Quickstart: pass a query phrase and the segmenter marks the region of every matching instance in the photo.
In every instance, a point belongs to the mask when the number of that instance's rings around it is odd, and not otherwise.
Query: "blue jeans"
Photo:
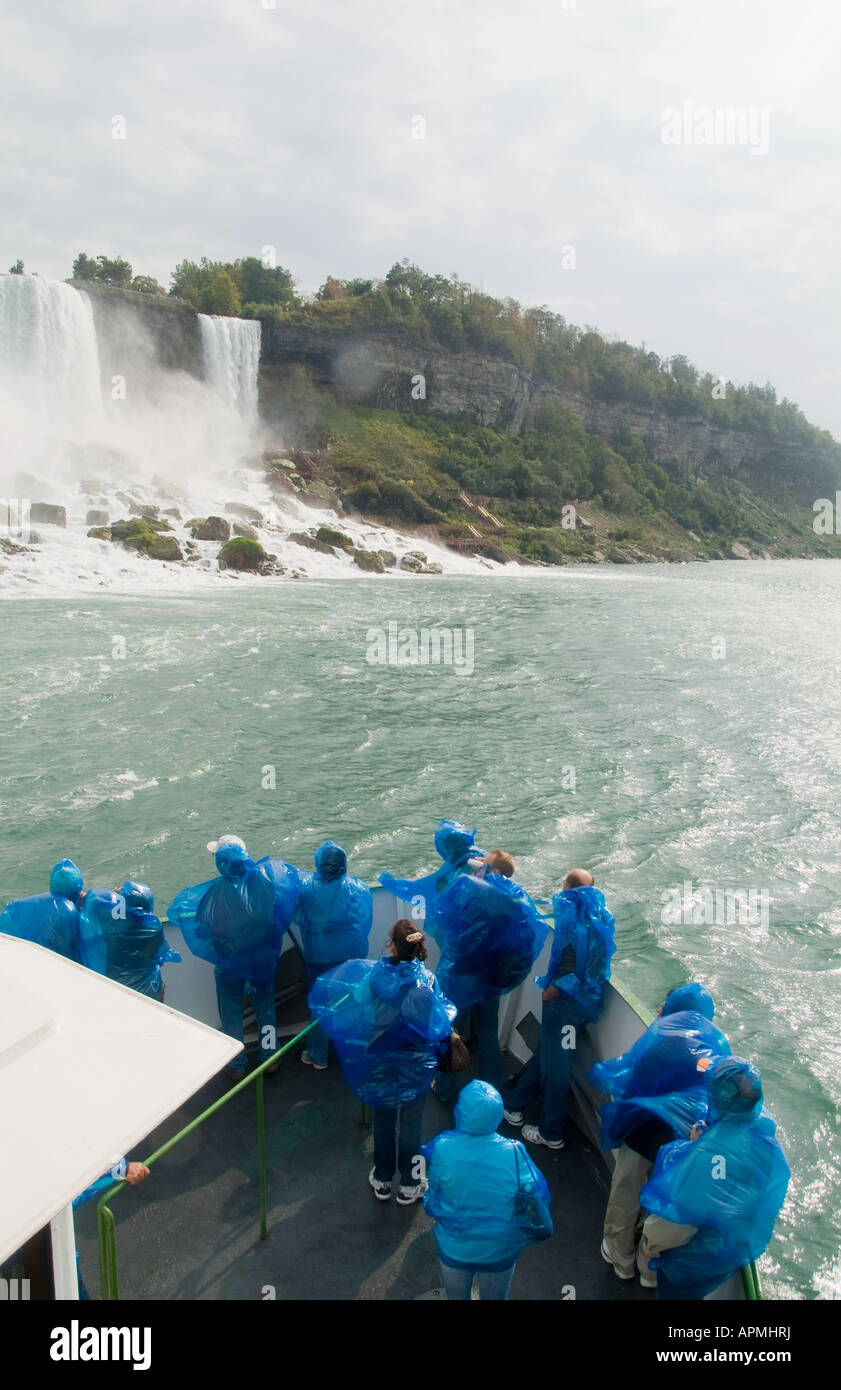
[[[326,1066],[328,1061],[329,1039],[327,1033],[318,1025],[306,1037],[305,1048],[313,1064]],[[336,967],[340,962],[328,962],[324,963],[306,962],[307,988],[308,995],[315,981],[319,976]]]
[[[223,967],[217,965],[215,972],[218,1005],[222,1030],[229,1036],[242,1042],[244,1027],[244,996],[247,988],[253,995],[253,1002],[257,1023],[261,1062],[265,1061],[277,1051],[276,1018],[273,984],[262,984],[241,979],[225,971]],[[245,1074],[246,1068],[246,1055],[240,1054],[229,1065],[231,1070]]]
[[[539,1044],[517,1085],[506,1095],[505,1106],[509,1111],[522,1111],[542,1093],[542,1113],[538,1128],[543,1138],[553,1142],[562,1140],[567,1113],[572,1064],[576,1048],[570,1044],[577,1041],[577,1034],[587,1021],[579,1004],[567,995],[559,998],[543,1002],[542,1024]],[[562,1029],[571,1025],[575,1030],[575,1035],[564,1035]]]
[[[477,1066],[477,1078],[499,1089],[501,1085],[501,1061],[498,1032],[500,999],[498,995],[470,1009],[460,1010],[452,1027],[460,1034],[466,1027],[468,1018],[472,1015],[478,1043]],[[453,1103],[458,1090],[458,1074],[438,1072],[436,1076],[436,1094],[443,1103]]]
[[[443,1284],[448,1301],[466,1301],[470,1299],[472,1283],[475,1274],[479,1275],[479,1286],[480,1300],[503,1301],[507,1300],[517,1261],[503,1271],[471,1270],[458,1269],[440,1262]]]
[[[395,1174],[395,1169],[399,1170],[401,1185],[414,1186],[420,1179],[415,1167],[415,1161],[420,1152],[423,1113],[426,1096],[426,1091],[420,1097],[398,1109],[373,1109],[374,1172],[375,1180],[389,1183]],[[396,1134],[399,1122],[399,1140]]]

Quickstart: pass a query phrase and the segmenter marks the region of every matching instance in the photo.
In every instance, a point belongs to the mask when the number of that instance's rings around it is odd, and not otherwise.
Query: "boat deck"
[[[155,1164],[148,1181],[114,1199],[120,1296],[124,1299],[159,1300],[231,1299],[402,1300],[442,1296],[432,1223],[419,1204],[408,1208],[376,1201],[367,1183],[372,1144],[370,1128],[361,1124],[361,1105],[347,1090],[333,1053],[326,1073],[302,1065],[296,1048],[265,1081],[268,1172],[268,1238],[260,1241],[254,1091],[250,1087]],[[600,1154],[577,1132],[562,1152],[529,1148],[551,1187],[555,1236],[523,1252],[511,1290],[512,1300],[649,1300],[655,1298],[635,1281],[621,1282],[600,1257],[601,1227],[610,1178]],[[129,1159],[143,1159],[183,1127],[234,1084],[220,1075],[164,1123]],[[83,1276],[92,1297],[100,1296],[95,1200],[77,1211],[76,1226]],[[452,1111],[430,1094],[424,1116],[424,1139],[452,1126]],[[290,1005],[292,1018],[301,1018],[301,1000]],[[512,1074],[519,1065],[507,1058]]]

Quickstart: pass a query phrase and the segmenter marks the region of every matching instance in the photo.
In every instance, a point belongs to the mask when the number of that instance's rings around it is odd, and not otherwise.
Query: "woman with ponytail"
[[[387,954],[379,960],[348,960],[320,977],[314,984],[309,1001],[311,1012],[334,1042],[348,1086],[373,1110],[374,1163],[368,1181],[378,1201],[390,1200],[394,1175],[399,1172],[398,1205],[411,1205],[423,1195],[422,1162],[419,1157],[424,1103],[438,1065],[441,1048],[450,1039],[456,1007],[443,996],[434,976],[423,964],[427,955],[423,933],[408,919],[398,920],[391,929]]]

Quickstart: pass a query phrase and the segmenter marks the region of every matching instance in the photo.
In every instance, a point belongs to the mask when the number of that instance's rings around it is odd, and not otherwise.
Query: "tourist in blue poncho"
[[[49,892],[10,902],[0,916],[0,932],[46,947],[75,962],[80,962],[80,938],[79,902],[82,895],[83,881],[81,872],[71,859],[62,859],[52,868],[49,884]]]
[[[250,997],[256,1014],[261,1063],[268,1060],[277,1050],[275,980],[284,932],[294,916],[299,884],[297,870],[279,860],[252,861],[241,838],[229,834],[207,845],[214,855],[219,877],[180,892],[169,909],[169,921],[180,927],[192,952],[214,964],[221,1028],[230,1036],[243,1041],[245,996]],[[240,1054],[225,1069],[230,1076],[241,1077],[246,1073],[246,1055]]]
[[[657,1270],[658,1299],[703,1299],[737,1270],[760,1256],[769,1242],[787,1190],[791,1173],[776,1135],[774,1122],[763,1109],[762,1078],[757,1068],[745,1060],[732,1056],[716,1058],[705,1071],[709,1106],[706,1120],[693,1127],[691,1140],[669,1143],[660,1149],[652,1177],[642,1191],[641,1202],[650,1213],[645,1222],[638,1255],[640,1271]]]
[[[452,820],[445,819],[440,822],[434,836],[435,847],[442,860],[442,866],[430,875],[417,880],[398,879],[385,871],[379,872],[379,882],[401,900],[412,903],[417,908],[417,920],[428,913],[436,900],[459,876],[470,872],[469,861],[485,853],[475,845],[476,830],[468,831],[466,827]]]
[[[163,964],[180,962],[181,956],[169,948],[161,921],[154,913],[154,896],[147,885],[128,880],[116,894],[96,887],[87,893],[82,911],[81,930],[81,951],[83,963],[89,968],[162,1003],[165,991],[161,970]]]
[[[548,973],[535,981],[543,990],[543,1009],[540,1042],[521,1078],[508,1096],[505,1117],[513,1126],[523,1126],[523,1137],[529,1142],[555,1149],[563,1148],[572,1063],[580,1029],[600,1016],[606,983],[610,975],[610,958],[615,950],[613,935],[614,921],[588,870],[574,869],[565,877],[562,890],[552,898],[555,928]],[[524,1125],[524,1109],[542,1094],[542,1110],[539,1125]]]
[[[315,873],[302,877],[295,915],[301,934],[301,942],[307,973],[307,985],[310,990],[316,978],[346,960],[367,957],[373,907],[372,893],[365,883],[347,873],[347,857],[343,848],[328,839],[315,852]],[[307,1048],[301,1053],[301,1060],[319,1070],[327,1068],[329,1038],[320,1026],[308,1035]]]
[[[424,925],[440,946],[441,954],[436,973],[443,990],[459,1007],[455,1030],[464,1034],[469,1019],[478,1043],[477,1077],[498,1088],[503,1080],[498,1035],[500,998],[524,981],[543,946],[549,928],[526,891],[513,879],[514,861],[508,853],[496,849],[480,860],[469,860],[470,873],[459,876],[431,905]],[[453,1073],[437,1076],[434,1090],[442,1102],[453,1102],[459,1082]]]
[[[398,1205],[411,1205],[423,1195],[419,1156],[424,1103],[436,1069],[440,1050],[450,1037],[456,1007],[443,996],[434,976],[425,968],[426,950],[423,933],[411,922],[401,918],[390,931],[388,955],[380,960],[349,960],[316,979],[308,1000],[311,1010],[335,1044],[348,1087],[373,1110],[374,1163],[368,1181],[378,1201],[390,1200],[395,1171],[399,1173]]]
[[[601,1110],[601,1146],[615,1151],[611,1187],[606,1211],[601,1254],[622,1280],[634,1279],[635,1232],[640,1212],[640,1192],[650,1175],[659,1148],[665,1143],[688,1138],[693,1126],[707,1109],[707,1088],[699,1063],[730,1054],[728,1039],[713,1025],[714,1003],[711,993],[695,981],[671,990],[655,1020],[627,1054],[595,1065],[589,1076],[596,1088],[612,1098]],[[657,1280],[644,1276],[643,1285],[652,1288]]]
[[[496,1132],[503,1118],[503,1102],[498,1092],[486,1083],[474,1080],[462,1090],[455,1108],[455,1129],[439,1135],[422,1149],[427,1168],[428,1189],[424,1200],[425,1212],[435,1220],[435,1234],[447,1300],[469,1300],[473,1278],[478,1274],[480,1298],[498,1301],[507,1299],[518,1257],[526,1246],[552,1234],[548,1184],[519,1141],[505,1138]]]

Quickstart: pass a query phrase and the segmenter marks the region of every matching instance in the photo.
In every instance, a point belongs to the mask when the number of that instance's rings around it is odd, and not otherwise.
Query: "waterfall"
[[[256,423],[258,412],[258,372],[260,356],[261,328],[259,321],[222,316],[199,314],[199,320],[206,376],[215,392],[238,411],[244,422]]]
[[[92,307],[88,296],[63,283],[32,275],[0,275],[0,385],[9,395],[9,404],[24,408],[42,429],[65,439],[84,439],[96,433],[102,418],[100,370]]]

